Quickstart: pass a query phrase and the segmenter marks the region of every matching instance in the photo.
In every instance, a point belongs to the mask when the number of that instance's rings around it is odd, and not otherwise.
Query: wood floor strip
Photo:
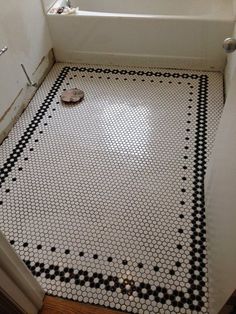
[[[78,302],[66,300],[56,297],[49,296],[45,296],[43,306],[39,314],[120,314],[125,312],[122,312],[105,308],[105,307],[87,304],[83,304]]]

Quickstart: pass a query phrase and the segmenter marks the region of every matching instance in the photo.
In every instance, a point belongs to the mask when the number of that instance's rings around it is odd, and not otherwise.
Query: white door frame
[[[206,180],[206,187],[205,191],[206,197],[207,240],[209,271],[209,290],[210,314],[214,314],[218,313],[236,288],[236,201],[236,88],[236,69],[228,90],[227,97],[223,113],[220,121],[210,162],[208,166]]]
[[[45,294],[43,290],[37,281],[30,272],[26,266],[9,244],[1,232],[0,233],[0,289],[15,305],[25,313],[34,314],[38,313],[42,306],[42,302]]]

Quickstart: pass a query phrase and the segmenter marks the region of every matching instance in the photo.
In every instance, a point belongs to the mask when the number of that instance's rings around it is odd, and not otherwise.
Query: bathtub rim
[[[235,20],[234,15],[229,16],[225,16],[203,15],[168,15],[161,15],[133,14],[129,14],[105,13],[89,11],[79,11],[79,13],[75,14],[56,14],[48,12],[47,15],[50,18],[76,18],[91,17],[89,18],[95,17],[99,18],[124,19],[150,19],[169,20],[184,21],[182,20],[207,21],[230,22],[236,21]]]
[[[229,5],[226,5],[227,11],[222,13],[222,11],[215,13],[210,12],[206,14],[197,15],[191,14],[193,15],[187,15],[181,14],[183,15],[173,14],[137,14],[123,13],[101,12],[95,11],[79,10],[74,14],[60,14],[50,13],[51,9],[59,7],[64,5],[65,0],[55,0],[48,10],[47,9],[46,15],[51,17],[54,16],[62,16],[70,18],[87,17],[103,17],[118,18],[125,19],[123,18],[138,19],[155,19],[170,20],[168,19],[175,20],[192,20],[207,21],[205,20],[214,21],[221,21],[223,22],[234,21],[236,20],[233,8],[233,2],[231,11]]]

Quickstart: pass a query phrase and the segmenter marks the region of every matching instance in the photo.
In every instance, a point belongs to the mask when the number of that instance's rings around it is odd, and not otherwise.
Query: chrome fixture
[[[23,70],[23,71],[26,76],[28,82],[28,86],[36,87],[37,85],[37,83],[33,83],[30,78],[23,64],[21,64],[21,66]]]
[[[223,43],[223,47],[226,53],[231,53],[235,51],[236,49],[236,39],[232,38],[226,38]]]
[[[0,51],[0,56],[5,53],[8,49],[8,47],[7,46],[3,47]]]

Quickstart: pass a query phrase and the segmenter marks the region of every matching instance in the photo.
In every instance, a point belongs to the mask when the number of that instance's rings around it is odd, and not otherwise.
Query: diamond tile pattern
[[[207,266],[205,241],[204,188],[204,175],[223,106],[223,86],[221,73],[183,71],[159,69],[110,67],[86,65],[56,64],[1,147],[0,166],[1,189],[0,202],[0,227],[10,242],[48,294],[101,305],[135,313],[208,313]],[[85,91],[85,99],[77,105],[65,106],[60,101],[60,95],[63,90],[76,87]]]

